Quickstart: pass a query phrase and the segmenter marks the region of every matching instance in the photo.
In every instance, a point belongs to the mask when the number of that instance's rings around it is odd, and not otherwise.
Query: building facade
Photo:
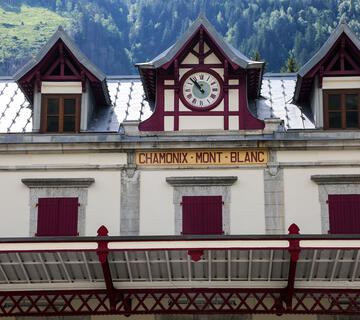
[[[47,316],[68,316],[90,319],[131,317],[137,319],[269,319],[282,315],[282,319],[347,319],[360,313],[360,41],[345,23],[340,24],[320,50],[295,74],[264,74],[264,63],[250,60],[222,39],[204,16],[200,15],[186,33],[171,47],[149,62],[137,64],[139,76],[107,77],[90,62],[60,27],[41,51],[12,77],[0,79],[0,182],[3,218],[0,227],[0,316],[12,318]]]

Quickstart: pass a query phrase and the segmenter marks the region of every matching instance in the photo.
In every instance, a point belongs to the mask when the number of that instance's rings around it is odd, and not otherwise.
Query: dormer
[[[154,107],[154,114],[139,125],[139,131],[165,131],[214,130],[221,131],[238,130],[256,130],[260,133],[264,126],[264,122],[254,117],[250,112],[248,106],[248,100],[256,99],[260,92],[264,63],[250,60],[226,42],[216,31],[202,13],[197,19],[177,42],[165,51],[149,62],[137,64],[147,98]]]
[[[93,114],[97,109],[102,108],[111,104],[104,74],[88,60],[66,33],[61,26],[40,51],[36,57],[32,59],[14,75],[14,79],[18,84],[33,108],[33,132],[50,133],[74,133],[87,131],[89,123]]]
[[[329,38],[316,54],[299,70],[294,99],[297,103],[310,105],[313,113],[316,127],[331,130],[360,129],[360,41],[346,23],[341,23],[334,31]]]

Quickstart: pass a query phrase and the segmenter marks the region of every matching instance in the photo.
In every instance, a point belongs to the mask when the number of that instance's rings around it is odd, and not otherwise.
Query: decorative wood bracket
[[[204,250],[200,249],[195,249],[197,250],[188,250],[188,254],[189,254],[192,260],[196,262],[200,260],[204,253]]]

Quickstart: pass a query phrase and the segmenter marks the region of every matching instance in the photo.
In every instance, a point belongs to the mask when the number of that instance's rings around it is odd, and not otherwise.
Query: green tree
[[[300,66],[296,61],[292,53],[293,52],[290,52],[289,57],[285,63],[286,67],[287,68],[282,67],[280,71],[282,73],[293,73],[297,72],[300,68]]]
[[[264,70],[265,70],[267,66],[267,62],[263,59],[260,58],[260,53],[258,49],[255,49],[252,60],[255,61],[260,61],[264,62]]]

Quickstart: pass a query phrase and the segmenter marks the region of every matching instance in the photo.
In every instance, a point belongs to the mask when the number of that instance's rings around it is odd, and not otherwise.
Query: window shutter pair
[[[328,201],[329,209],[329,214],[330,234],[360,234],[360,195],[355,194],[353,195],[329,195]]]
[[[183,234],[201,235],[218,234],[223,234],[222,223],[222,196],[183,196],[182,200],[183,218]]]
[[[78,198],[39,198],[38,205],[38,217],[37,236],[76,236],[78,227]]]

